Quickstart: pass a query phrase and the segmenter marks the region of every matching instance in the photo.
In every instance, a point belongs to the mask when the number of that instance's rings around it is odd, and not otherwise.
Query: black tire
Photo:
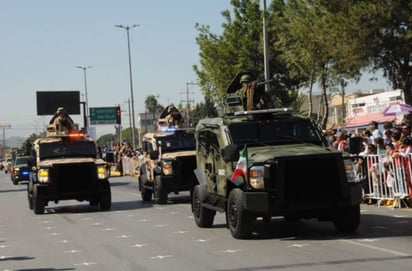
[[[155,198],[158,204],[165,204],[167,203],[168,195],[167,186],[162,183],[162,181],[161,176],[157,175],[156,177],[155,175],[154,186],[154,192]]]
[[[97,207],[99,203],[99,200],[97,199],[93,199],[89,201],[89,205],[92,207]]]
[[[104,182],[104,184],[102,184],[103,187],[101,196],[100,201],[100,208],[103,210],[110,210],[112,201],[111,200],[111,188],[109,182]]]
[[[141,193],[141,197],[143,201],[148,202],[149,202],[152,200],[152,196],[153,192],[152,190],[146,188],[145,186],[147,181],[147,177],[145,175],[141,175],[139,178],[139,189]]]
[[[27,195],[29,207],[30,210],[33,210],[33,206],[32,193],[32,186],[30,182],[27,185]]]
[[[333,218],[333,223],[336,228],[339,232],[346,233],[351,233],[356,231],[360,223],[360,205],[358,204],[356,205],[343,208],[340,208],[336,213]]]
[[[196,185],[193,190],[192,201],[192,211],[194,215],[195,222],[198,227],[205,228],[209,228],[213,226],[214,219],[216,212],[215,210],[212,210],[205,207],[201,204],[207,196],[207,191],[205,186],[201,185]]]
[[[38,185],[34,185],[33,187],[32,202],[33,206],[33,210],[35,214],[43,214],[45,210],[45,202],[38,194]]]
[[[18,185],[18,181],[14,179],[12,179],[12,183],[15,185]]]
[[[243,191],[238,188],[235,188],[230,192],[228,200],[226,213],[229,229],[233,237],[237,239],[245,239],[249,237],[252,233],[253,226],[256,219],[256,217],[245,210],[243,206],[243,198],[244,196]]]

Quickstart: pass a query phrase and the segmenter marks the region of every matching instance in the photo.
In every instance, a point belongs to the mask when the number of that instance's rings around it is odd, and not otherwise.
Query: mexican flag
[[[248,157],[247,146],[245,145],[243,149],[240,152],[240,156],[235,169],[232,175],[231,180],[234,181],[240,176],[243,176],[246,180],[248,173],[247,175],[248,161]]]

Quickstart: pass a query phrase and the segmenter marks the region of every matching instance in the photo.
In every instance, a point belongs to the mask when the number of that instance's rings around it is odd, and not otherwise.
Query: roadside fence
[[[358,170],[357,174],[361,181],[363,188],[365,200],[376,200],[378,207],[383,203],[392,202],[392,208],[399,207],[399,208],[404,207],[409,208],[408,200],[412,197],[411,171],[412,159],[412,154],[408,154],[406,157],[392,157],[388,158],[377,155],[368,155],[363,157],[358,163]]]

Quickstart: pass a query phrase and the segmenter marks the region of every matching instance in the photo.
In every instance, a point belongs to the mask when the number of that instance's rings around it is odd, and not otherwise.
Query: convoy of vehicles
[[[167,204],[169,194],[190,191],[195,224],[200,227],[212,227],[216,212],[225,213],[227,226],[234,238],[247,238],[252,234],[254,223],[259,216],[267,221],[276,216],[283,216],[286,221],[314,218],[323,221],[332,221],[338,231],[351,232],[356,230],[360,222],[361,187],[354,168],[354,156],[328,148],[323,133],[311,119],[299,115],[286,108],[261,109],[245,110],[245,97],[234,91],[233,82],[223,100],[220,117],[201,119],[195,128],[180,128],[181,122],[171,122],[164,113],[159,120],[157,132],[143,134],[142,143],[145,159],[139,166],[138,186],[143,201],[151,201],[153,197],[158,204]],[[109,180],[109,164],[102,159],[93,140],[75,130],[61,134],[52,127],[48,136],[34,140],[32,155],[26,158],[24,171],[17,162],[11,178],[15,184],[24,179],[28,179],[27,192],[29,207],[37,214],[42,214],[50,201],[57,203],[61,200],[75,199],[79,201],[88,201],[93,206],[98,205],[104,210],[111,209],[111,190]],[[7,160],[3,167],[7,167]],[[170,123],[179,123],[175,126]]]

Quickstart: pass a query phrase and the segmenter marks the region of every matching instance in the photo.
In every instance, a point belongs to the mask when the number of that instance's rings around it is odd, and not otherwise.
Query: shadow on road
[[[337,231],[331,221],[319,221],[315,219],[303,219],[298,222],[286,222],[283,218],[279,217],[272,218],[270,222],[266,222],[263,220],[256,220],[254,228],[254,233],[250,239],[254,240],[267,239],[302,240],[319,240],[348,239],[369,239],[376,238],[412,236],[412,217],[408,216],[396,215],[391,216],[374,214],[363,214],[361,217],[361,222],[357,231],[353,233],[341,233]]]

